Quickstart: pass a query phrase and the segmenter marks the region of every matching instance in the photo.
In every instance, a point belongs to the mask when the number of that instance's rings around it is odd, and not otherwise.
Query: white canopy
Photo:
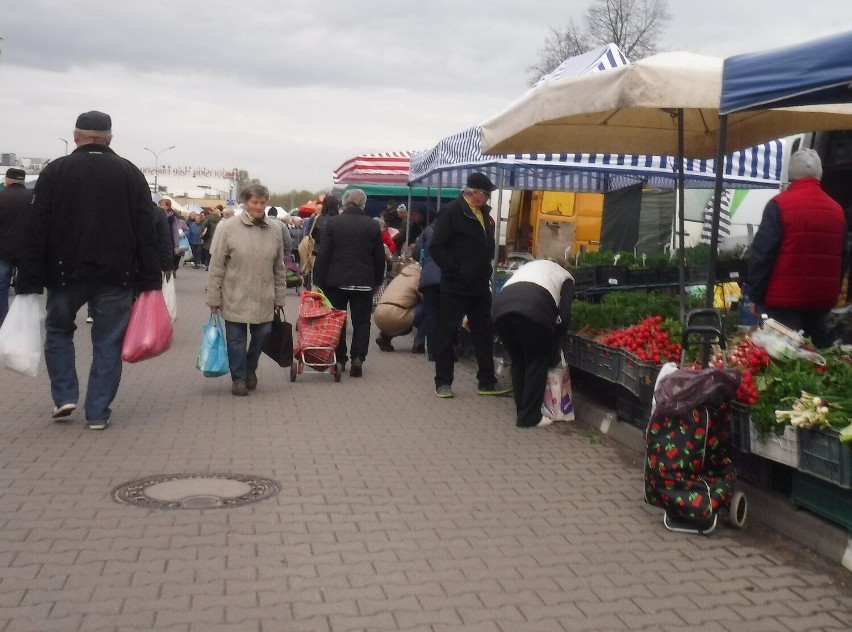
[[[539,144],[540,138],[524,138],[508,151],[539,152],[498,155],[482,155],[480,145],[484,140],[483,127],[475,126],[442,139],[432,150],[414,153],[411,158],[410,182],[424,185],[461,187],[470,173],[476,170],[485,173],[496,183],[503,174],[502,187],[508,189],[532,189],[586,191],[606,191],[641,182],[651,188],[673,188],[676,175],[676,149],[668,148],[659,155],[615,153],[625,149],[600,148],[603,153],[560,153],[572,149],[574,139],[557,135],[557,129],[542,129],[542,138],[553,132],[556,138],[547,138],[547,144]],[[520,108],[522,112],[538,113],[541,108],[541,96],[552,92],[552,85],[594,80],[595,84],[610,82],[612,75],[625,76],[626,68],[643,67],[643,61],[631,65],[613,43],[567,60],[509,106],[504,113]],[[726,160],[725,185],[733,187],[777,187],[780,181],[782,146],[778,140],[735,153]],[[685,186],[689,188],[712,188],[714,183],[714,160],[689,160],[684,165]],[[694,55],[700,77],[702,64],[708,67],[708,58]],[[665,112],[665,123],[676,132],[676,122]],[[558,100],[573,93],[566,90],[553,97]],[[504,127],[521,125],[513,117]],[[599,149],[583,145],[575,148],[586,151]],[[653,148],[637,146],[632,151],[648,151]],[[605,133],[599,128],[588,133],[592,136]],[[721,60],[715,60],[717,71],[721,74]]]

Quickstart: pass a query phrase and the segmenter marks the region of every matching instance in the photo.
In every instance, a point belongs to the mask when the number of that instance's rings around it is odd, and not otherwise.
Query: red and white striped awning
[[[333,179],[335,184],[383,184],[406,185],[409,179],[410,157],[413,152],[405,151],[359,155],[345,162],[333,172]]]

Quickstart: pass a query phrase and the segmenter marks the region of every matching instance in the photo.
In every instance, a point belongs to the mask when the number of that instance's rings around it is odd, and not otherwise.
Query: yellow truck
[[[506,240],[507,250],[530,252],[537,258],[547,258],[560,259],[572,256],[582,250],[595,251],[599,246],[604,198],[603,194],[545,191],[513,191],[510,201]]]

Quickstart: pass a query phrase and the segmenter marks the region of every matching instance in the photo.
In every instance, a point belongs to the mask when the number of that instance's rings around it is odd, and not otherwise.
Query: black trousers
[[[345,310],[349,309],[353,330],[350,357],[365,359],[367,355],[369,345],[372,309],[372,291],[346,290],[334,287],[324,288],[325,294],[335,308]],[[346,338],[347,328],[343,327],[336,351],[336,361],[342,364],[346,364],[348,351]]]
[[[473,345],[478,366],[477,378],[479,386],[489,387],[496,382],[493,354],[494,338],[494,328],[491,316],[491,293],[480,296],[465,296],[441,292],[440,297],[439,319],[437,334],[437,345],[435,351],[435,386],[452,385],[454,376],[454,351],[453,347],[457,330],[461,323],[463,316],[467,316]]]
[[[434,358],[437,341],[437,336],[440,308],[440,290],[438,285],[422,287],[421,292],[423,299],[423,326],[425,333],[427,351],[430,357]]]
[[[555,327],[546,327],[518,314],[507,314],[496,321],[495,326],[498,335],[511,360],[511,372],[513,392],[517,413],[517,427],[531,427],[537,425],[541,419],[541,408],[547,380],[548,369],[554,364],[557,342]]]

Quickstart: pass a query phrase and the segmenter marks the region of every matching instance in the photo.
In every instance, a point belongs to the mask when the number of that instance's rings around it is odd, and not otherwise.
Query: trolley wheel
[[[335,382],[340,382],[342,377],[343,369],[343,365],[340,363],[336,363],[332,368],[332,373],[334,376]]]
[[[744,493],[740,491],[735,491],[731,499],[729,509],[729,523],[736,528],[743,528],[746,523],[748,510],[747,499]]]
[[[297,378],[298,369],[297,367],[297,363],[295,360],[292,365],[291,363],[290,370],[290,380],[291,382],[295,382]]]

